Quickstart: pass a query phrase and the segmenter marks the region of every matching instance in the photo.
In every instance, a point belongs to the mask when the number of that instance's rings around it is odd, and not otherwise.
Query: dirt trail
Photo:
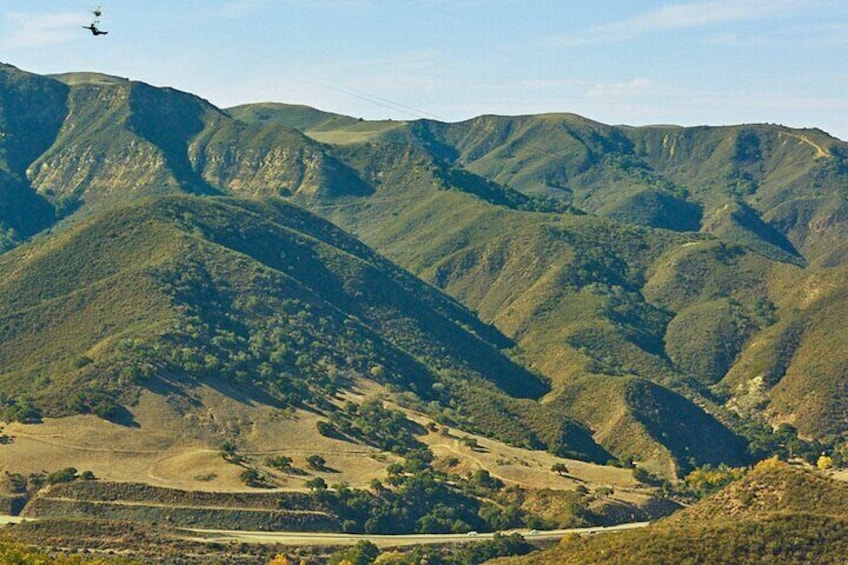
[[[815,149],[816,153],[815,158],[827,158],[831,156],[829,151],[820,145],[815,142],[807,136],[800,134],[796,134],[785,132],[781,132],[781,134],[790,137],[797,139],[800,141],[809,145]]]
[[[100,506],[133,507],[145,507],[171,509],[200,510],[211,511],[231,511],[235,510],[247,512],[268,513],[301,514],[304,515],[323,514],[319,511],[265,508],[259,507],[235,506],[193,505],[167,503],[151,501],[105,500],[89,500],[67,497],[57,497],[49,496],[40,497],[39,500],[65,502],[68,503],[82,503]]]

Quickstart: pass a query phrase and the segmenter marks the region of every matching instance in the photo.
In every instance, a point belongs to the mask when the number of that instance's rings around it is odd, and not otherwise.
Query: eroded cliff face
[[[137,133],[132,126],[134,82],[114,85],[82,85],[71,88],[68,100],[68,112],[54,143],[29,167],[27,174],[34,188],[56,203],[65,200],[84,202],[91,205],[103,204],[105,200],[123,199],[144,193],[178,190],[180,183],[170,167],[168,157],[163,149]]]
[[[189,160],[205,182],[227,192],[248,196],[315,196],[330,197],[344,195],[364,195],[371,192],[370,187],[360,179],[355,171],[331,155],[327,149],[292,129],[274,123],[259,127],[224,119],[216,119],[191,141],[188,150]]]
[[[355,171],[335,158],[327,148],[292,129],[276,124],[259,126],[238,122],[199,97],[169,89],[160,89],[131,81],[80,83],[70,88],[56,81],[44,80],[58,84],[67,96],[59,106],[67,109],[55,122],[50,139],[31,151],[29,162],[19,156],[14,163],[26,162],[25,169],[18,167],[37,192],[64,210],[82,204],[98,206],[143,195],[176,192],[246,195],[309,196],[364,195],[371,191]]]

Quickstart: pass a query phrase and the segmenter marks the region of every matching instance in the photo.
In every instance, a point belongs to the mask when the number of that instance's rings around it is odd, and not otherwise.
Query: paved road
[[[494,533],[449,534],[364,535],[333,533],[293,532],[275,532],[178,528],[189,540],[211,543],[221,543],[234,542],[260,544],[297,545],[329,545],[340,546],[353,545],[362,540],[368,540],[380,547],[391,547],[415,545],[450,544],[466,543],[483,540],[493,539]],[[568,534],[580,534],[584,535],[613,533],[647,526],[649,522],[636,522],[607,527],[596,527],[539,531],[515,530],[499,532],[503,534],[519,533],[529,541],[557,540]],[[0,526],[32,520],[16,516],[0,515]]]
[[[429,544],[447,544],[466,543],[494,538],[494,533],[466,534],[420,534],[398,535],[361,535],[329,533],[244,531],[196,529],[180,528],[190,540],[213,543],[239,542],[243,543],[293,545],[353,545],[362,540],[368,540],[380,547],[390,547]],[[617,532],[647,526],[649,522],[640,522],[608,527],[597,527],[540,531],[514,530],[499,533],[505,534],[520,533],[529,541],[556,540],[568,534],[600,534]]]

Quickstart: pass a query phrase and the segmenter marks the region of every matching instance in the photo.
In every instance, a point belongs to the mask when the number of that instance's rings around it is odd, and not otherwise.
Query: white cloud
[[[30,48],[63,43],[71,41],[82,34],[81,26],[88,23],[86,16],[79,13],[64,12],[42,13],[9,12],[5,16],[3,24],[3,36],[0,40],[0,48],[8,50]]]
[[[718,33],[706,39],[706,43],[713,45],[733,47],[786,47],[822,50],[848,44],[848,23],[836,22],[833,23],[788,26],[782,29],[770,30],[754,34],[750,33],[743,34],[731,31]]]
[[[232,0],[212,6],[207,9],[207,13],[213,16],[226,17],[235,17],[244,15],[256,11],[264,4],[263,0]]]
[[[588,96],[594,98],[628,98],[638,96],[661,94],[661,87],[656,81],[646,78],[636,78],[631,80],[611,83],[598,83],[592,86],[587,93]]]
[[[552,90],[572,88],[590,85],[590,82],[582,79],[529,79],[516,82],[497,84],[496,88],[515,88],[521,90],[533,91],[542,90]]]
[[[571,36],[560,36],[551,40],[557,45],[577,45],[631,40],[658,32],[703,27],[725,23],[768,19],[795,8],[804,7],[804,3],[797,0],[715,0],[707,2],[698,2],[669,5],[628,19],[597,26]]]
[[[214,17],[235,18],[250,15],[260,16],[266,11],[277,9],[283,4],[289,7],[296,6],[304,9],[313,8],[337,9],[358,8],[370,5],[370,0],[227,0],[211,5],[201,13]]]

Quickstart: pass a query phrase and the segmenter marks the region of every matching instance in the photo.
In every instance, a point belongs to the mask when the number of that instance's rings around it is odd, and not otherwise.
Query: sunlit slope
[[[62,217],[76,210],[101,208],[149,194],[176,193],[214,194],[223,192],[287,196],[299,191],[366,194],[369,189],[320,145],[293,129],[275,123],[259,126],[246,126],[197,96],[167,88],[155,88],[147,84],[94,73],[71,73],[50,78],[38,76],[5,66],[0,71],[5,101],[0,109],[9,117],[2,125],[6,141],[4,170],[38,194],[26,196],[41,199],[44,209],[48,201]],[[21,192],[21,188],[4,182],[3,189]]]
[[[733,396],[732,401],[747,416],[764,410],[776,420],[794,422],[804,433],[815,436],[843,433],[848,425],[848,336],[845,331],[845,313],[848,309],[848,291],[844,282],[848,276],[848,263],[831,264],[823,257],[802,272],[784,268],[772,271],[774,293],[778,307],[775,324],[755,335],[722,382]]]
[[[770,125],[747,125],[712,128],[647,127],[635,128],[606,126],[572,114],[511,117],[486,116],[455,124],[422,121],[414,126],[423,140],[466,169],[520,191],[545,194],[574,203],[579,208],[625,222],[677,230],[704,230],[731,242],[748,245],[779,260],[802,262],[801,257],[819,249],[809,236],[833,227],[821,225],[844,208],[847,145],[818,130],[802,130]]]
[[[750,471],[747,476],[707,499],[673,516],[642,530],[600,536],[568,538],[555,548],[528,556],[495,561],[501,564],[562,564],[613,563],[617,564],[684,563],[792,564],[809,563],[837,564],[844,562],[844,553],[848,548],[848,523],[845,519],[847,489],[844,485],[810,471],[768,462]]]
[[[508,200],[509,190],[486,192],[484,196],[504,195],[501,199],[486,199],[446,182],[428,152],[387,142],[372,142],[366,147],[345,147],[344,155],[353,166],[374,176],[376,193],[369,197],[326,200],[319,204],[305,202],[306,206],[355,232],[362,239],[462,301],[519,343],[524,361],[554,380],[554,398],[577,384],[570,379],[592,375],[600,376],[590,380],[596,392],[619,386],[608,379],[631,374],[698,394],[699,380],[677,369],[664,351],[664,334],[673,313],[646,301],[641,290],[648,266],[670,247],[701,241],[703,237],[629,226],[590,216],[521,210],[526,202]],[[637,416],[632,397],[618,392],[610,405],[596,412],[556,402],[556,410],[572,415],[592,415],[591,428],[618,457],[634,457],[665,473],[675,464],[687,469],[693,462],[744,461],[744,455],[737,439],[700,409],[689,404],[713,430],[724,430],[707,438],[690,435],[670,450],[662,434],[651,434]],[[619,412],[623,411],[630,430],[620,442],[604,431],[623,424]],[[590,403],[591,394],[570,396],[580,402]],[[673,401],[689,405],[683,397]],[[675,410],[663,411],[670,418]]]
[[[652,383],[674,391],[724,422],[729,408],[751,418],[796,422],[806,436],[846,430],[846,349],[838,313],[844,310],[846,207],[845,144],[818,131],[757,124],[716,128],[612,127],[573,115],[506,117],[486,116],[452,125],[435,122],[369,122],[305,108],[273,104],[253,105],[222,111],[196,96],[125,80],[84,73],[50,79],[3,67],[5,101],[15,99],[14,135],[4,138],[4,202],[7,249],[62,216],[70,225],[141,196],[162,193],[282,197],[324,216],[409,270],[451,294],[518,345],[521,359],[552,382],[545,404],[552,412],[574,414],[618,456],[634,456],[660,468],[715,460],[716,450],[690,435],[685,448],[673,447],[674,439],[649,432],[619,381]],[[630,447],[613,443],[610,432],[620,421],[641,431]],[[624,400],[599,413],[592,409],[591,392]],[[727,435],[715,434],[717,444],[735,444]],[[678,396],[657,395],[675,407]],[[738,450],[728,447],[727,460],[737,460]],[[23,104],[29,95],[45,104]],[[66,237],[64,224],[54,237]]]
[[[846,430],[844,381],[845,345],[830,313],[842,307],[840,278],[846,261],[846,144],[818,131],[759,125],[712,128],[613,128],[571,114],[515,117],[487,116],[453,125],[426,121],[409,124],[409,136],[436,160],[504,187],[561,199],[608,219],[527,213],[519,206],[491,208],[442,191],[423,161],[417,169],[390,159],[368,161],[368,172],[383,181],[373,196],[360,201],[325,203],[315,210],[350,229],[394,259],[453,294],[518,341],[536,367],[553,377],[586,374],[638,374],[658,382],[711,387],[746,416],[766,415],[774,421],[797,421],[805,433]],[[345,145],[344,154],[355,167],[362,154],[389,153],[397,131],[360,146]]]
[[[505,356],[509,340],[448,297],[391,264],[328,223],[283,202],[161,196],[96,214],[53,237],[25,245],[0,257],[0,326],[5,337],[0,345],[1,383],[9,407],[29,399],[46,414],[58,415],[76,412],[81,407],[68,400],[87,395],[107,404],[131,404],[139,390],[168,391],[174,386],[221,382],[261,402],[277,405],[322,404],[337,391],[353,386],[356,379],[374,380],[447,408],[460,397],[479,398],[478,404],[454,409],[460,422],[500,421],[496,429],[477,425],[483,431],[521,443],[600,460],[605,455],[584,429],[558,414],[538,418],[532,401],[549,390],[545,382]]]
[[[325,112],[306,106],[275,103],[258,103],[244,105],[226,109],[227,114],[243,122],[263,124],[274,123],[297,129],[312,138],[323,143],[344,144],[363,142],[378,138],[384,133],[405,127],[407,122],[385,121],[367,121],[337,114]]]

